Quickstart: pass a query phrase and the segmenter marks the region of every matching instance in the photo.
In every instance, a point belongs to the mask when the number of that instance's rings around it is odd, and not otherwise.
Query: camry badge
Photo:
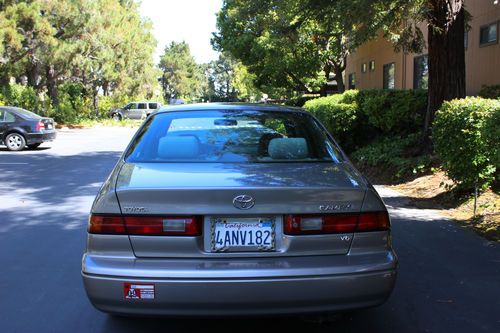
[[[319,210],[324,211],[332,211],[345,210],[349,210],[353,208],[353,205],[350,203],[347,203],[343,204],[331,204],[321,205],[319,206]]]
[[[141,207],[131,206],[129,207],[124,207],[123,209],[125,213],[146,213],[150,210],[149,209],[145,207]]]
[[[251,208],[254,206],[255,202],[254,198],[248,195],[237,195],[233,200],[233,206],[239,209],[246,210]]]

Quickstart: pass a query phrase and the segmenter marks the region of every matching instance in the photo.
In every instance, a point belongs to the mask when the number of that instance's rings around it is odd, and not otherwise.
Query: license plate
[[[219,252],[265,251],[273,251],[275,248],[275,219],[270,217],[263,218],[214,218],[211,222],[211,245],[212,251]]]

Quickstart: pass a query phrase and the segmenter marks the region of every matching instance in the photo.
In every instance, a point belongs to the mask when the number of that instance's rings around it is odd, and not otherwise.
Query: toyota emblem
[[[233,200],[233,205],[237,208],[242,210],[246,210],[251,208],[254,206],[255,202],[254,198],[248,195],[237,195]]]

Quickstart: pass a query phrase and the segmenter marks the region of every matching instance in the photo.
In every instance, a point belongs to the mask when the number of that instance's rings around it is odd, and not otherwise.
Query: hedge
[[[393,177],[396,178],[411,174],[416,174],[427,170],[431,164],[431,159],[427,156],[412,156],[408,155],[408,151],[418,144],[420,138],[420,134],[412,134],[406,137],[390,136],[392,137],[381,137],[371,144],[357,150],[350,156],[355,163],[361,167],[383,167],[383,169],[393,173]]]
[[[1,88],[0,93],[0,98],[3,104],[13,106],[20,107],[31,111],[38,112],[42,111],[40,99],[39,97],[33,88],[18,84],[10,84]]]
[[[39,94],[31,87],[15,83],[0,87],[0,105],[4,105],[20,107],[34,112],[44,116],[53,117],[57,123],[72,123],[87,119],[94,119],[97,117],[105,118],[109,116],[109,111],[113,108],[124,106],[128,101],[141,98],[132,97],[117,93],[111,96],[99,96],[99,110],[98,115],[93,108],[92,101],[87,95],[84,87],[81,83],[75,82],[66,82],[58,85],[58,93],[59,103],[55,108],[52,104],[50,99],[46,93]]]
[[[475,97],[464,98],[445,102],[437,113],[433,125],[433,138],[436,152],[441,160],[449,177],[459,184],[461,189],[485,188],[491,184],[494,179],[499,160],[499,139],[500,101]]]
[[[355,142],[353,133],[355,133],[358,109],[357,104],[349,104],[341,103],[341,95],[335,95],[307,101],[304,106],[307,110],[317,117],[338,142],[347,150],[351,150],[355,146]]]
[[[500,85],[483,85],[479,93],[479,96],[485,98],[493,99],[497,99],[500,98]]]
[[[408,136],[421,130],[427,102],[427,93],[423,90],[349,90],[343,93],[307,101],[304,107],[319,119],[339,142],[346,151],[350,152],[380,137],[397,136]]]
[[[363,90],[358,93],[357,100],[361,111],[366,115],[369,125],[380,130],[384,135],[409,134],[417,132],[421,130],[427,105],[427,92],[423,90]]]

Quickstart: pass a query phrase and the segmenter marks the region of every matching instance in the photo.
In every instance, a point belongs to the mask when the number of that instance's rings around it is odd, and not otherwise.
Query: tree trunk
[[[330,63],[328,62],[324,65],[323,70],[325,79],[325,83],[323,85],[320,90],[320,96],[323,97],[327,96],[328,90],[328,83],[330,79],[330,74],[332,71],[332,67]]]
[[[102,86],[103,91],[103,95],[105,96],[109,96],[109,82],[107,81],[105,81]]]
[[[443,101],[465,97],[465,51],[464,44],[465,22],[465,16],[463,4],[463,0],[429,0],[430,8],[428,34],[428,59],[429,71],[428,94],[428,105],[425,118],[422,136],[422,151],[428,152],[432,151],[431,140],[432,123],[436,112],[441,106]]]
[[[92,90],[92,95],[93,107],[96,117],[99,118],[99,102],[98,95],[99,87],[95,86],[94,86]]]
[[[308,93],[312,93],[312,91],[296,76],[291,72],[287,71],[286,73],[292,80],[296,85],[295,89],[297,92]]]
[[[334,72],[335,76],[334,78],[337,83],[338,94],[339,93],[343,93],[345,90],[345,86],[343,78],[343,73],[345,69],[345,66],[335,66],[334,68]]]
[[[53,106],[57,106],[59,103],[57,87],[57,83],[56,80],[54,67],[50,65],[46,65],[46,85],[49,97],[51,98],[52,104]]]
[[[31,63],[27,68],[26,74],[28,81],[28,86],[35,88],[33,89],[38,89],[39,77],[39,67],[40,67],[38,63]]]
[[[8,86],[10,82],[10,78],[9,73],[8,71],[4,71],[0,66],[0,88],[2,88]]]

